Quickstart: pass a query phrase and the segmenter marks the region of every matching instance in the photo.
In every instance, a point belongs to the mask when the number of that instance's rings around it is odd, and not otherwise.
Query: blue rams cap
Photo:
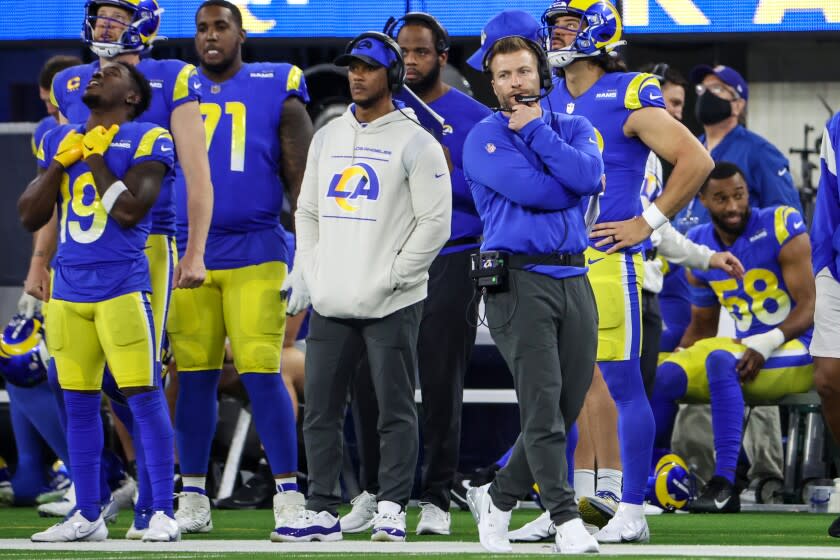
[[[730,67],[722,65],[718,65],[713,67],[708,65],[700,65],[693,68],[690,73],[690,78],[691,82],[697,84],[701,83],[706,76],[713,74],[726,84],[735,89],[739,96],[745,100],[748,100],[748,85],[740,73]]]
[[[381,66],[387,68],[397,60],[396,55],[392,50],[381,41],[374,37],[364,37],[355,43],[351,51],[336,58],[334,62],[335,66],[349,66],[355,58],[371,66],[377,67]]]
[[[540,40],[539,35],[542,26],[532,15],[524,11],[515,9],[503,10],[486,23],[481,33],[481,47],[466,60],[470,66],[480,71],[484,71],[483,62],[488,52],[494,43],[503,37],[512,36],[520,36],[531,40],[539,44]]]

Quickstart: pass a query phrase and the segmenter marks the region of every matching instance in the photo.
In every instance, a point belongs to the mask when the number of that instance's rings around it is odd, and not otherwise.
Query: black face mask
[[[732,111],[731,102],[721,98],[707,90],[698,97],[695,107],[695,116],[703,125],[713,125],[723,121],[732,115]]]

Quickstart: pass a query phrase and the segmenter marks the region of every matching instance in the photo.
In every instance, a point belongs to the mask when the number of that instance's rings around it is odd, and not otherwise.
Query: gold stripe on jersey
[[[640,98],[640,91],[649,85],[654,85],[657,89],[661,89],[657,78],[651,74],[647,73],[640,73],[632,79],[625,92],[625,107],[630,110],[636,110],[642,108],[642,104]]]
[[[41,140],[37,149],[37,151],[35,154],[37,160],[42,162],[45,161],[44,143],[44,139],[47,135],[44,135]],[[33,137],[33,141],[34,143],[34,139]]]
[[[301,69],[297,66],[292,66],[288,74],[286,85],[286,90],[291,91],[298,90],[300,87],[301,80],[303,73]]]
[[[777,242],[781,245],[790,237],[790,233],[787,227],[787,219],[795,210],[794,208],[787,206],[779,206],[774,213],[774,225]]]
[[[177,76],[173,93],[173,101],[178,101],[188,96],[190,92],[189,89],[189,81],[191,77],[195,76],[195,66],[187,63],[180,71]]]
[[[161,127],[155,127],[144,134],[134,154],[133,159],[139,159],[139,158],[151,155],[156,141],[160,138],[163,137],[171,139],[169,132],[165,129]]]

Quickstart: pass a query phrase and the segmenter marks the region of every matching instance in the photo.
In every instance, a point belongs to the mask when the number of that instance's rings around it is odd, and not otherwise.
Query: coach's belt
[[[569,254],[552,254],[536,255],[511,255],[509,258],[509,266],[513,269],[521,269],[527,266],[535,265],[550,266],[560,266],[585,267],[585,259],[583,253]]]

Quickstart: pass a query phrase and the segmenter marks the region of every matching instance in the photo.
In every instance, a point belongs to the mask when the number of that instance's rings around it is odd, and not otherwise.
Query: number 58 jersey
[[[205,252],[205,262],[208,269],[215,270],[238,268],[270,261],[286,261],[288,257],[282,228],[279,219],[283,204],[284,185],[282,176],[280,131],[284,102],[291,97],[297,97],[304,103],[310,101],[301,68],[285,63],[245,63],[235,76],[222,83],[213,82],[199,70],[202,94],[200,107],[204,122],[214,196],[213,214]],[[182,255],[186,245],[187,221],[185,185],[180,175],[176,180],[176,196],[179,251]]]
[[[691,294],[692,304],[701,307],[710,307],[719,303],[735,320],[737,337],[741,338],[766,332],[782,323],[796,304],[787,289],[779,262],[779,254],[782,248],[795,237],[807,233],[801,213],[789,206],[759,208],[752,208],[745,230],[731,247],[724,246],[715,233],[712,223],[702,224],[689,231],[688,236],[692,241],[709,247],[716,251],[730,251],[742,261],[746,273],[742,280],[736,280],[717,268],[704,271],[692,269],[691,273],[703,284],[702,288],[692,287]],[[798,338],[806,345],[811,341],[812,328]]]
[[[82,159],[63,172],[58,199],[59,244],[55,262],[53,298],[74,302],[98,302],[136,291],[150,291],[148,263],[144,250],[151,229],[152,215],[151,210],[136,226],[124,228],[110,216],[102,205],[90,168]],[[156,161],[165,165],[169,176],[174,165],[174,146],[169,131],[148,123],[127,122],[122,124],[104,155],[105,164],[117,179],[123,179],[129,169],[144,162]],[[38,165],[45,169],[50,165],[62,140],[72,132],[85,133],[83,125],[60,125],[45,135],[37,152]]]

